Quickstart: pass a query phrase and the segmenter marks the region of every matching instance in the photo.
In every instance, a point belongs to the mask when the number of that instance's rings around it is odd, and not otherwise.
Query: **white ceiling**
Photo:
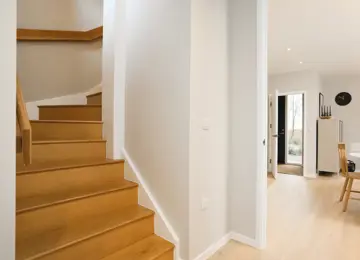
[[[272,74],[303,70],[314,70],[322,74],[360,74],[360,0],[269,0],[269,73]],[[291,51],[286,50],[291,47]]]

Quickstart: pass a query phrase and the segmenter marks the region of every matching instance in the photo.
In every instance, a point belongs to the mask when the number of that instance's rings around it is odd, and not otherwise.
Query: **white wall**
[[[316,121],[318,117],[318,100],[319,92],[321,92],[321,81],[319,76],[317,73],[309,71],[303,71],[301,72],[296,72],[274,75],[269,76],[269,94],[274,94],[276,89],[280,92],[278,94],[301,91],[305,91],[305,130],[306,139],[304,142],[304,177],[316,177]]]
[[[102,72],[103,81],[102,86],[102,118],[104,122],[104,126],[103,133],[104,137],[107,141],[107,157],[115,159],[123,158],[122,151],[124,147],[125,113],[125,94],[126,72],[125,68],[126,62],[126,54],[125,50],[126,44],[126,0],[104,0],[104,18],[103,22],[104,26],[103,39]]]
[[[189,177],[190,187],[190,247],[190,259],[194,259],[212,245],[217,242],[227,234],[227,191],[226,187],[227,176],[228,122],[227,118],[228,108],[227,55],[227,0],[198,0],[192,1],[191,10],[191,74],[190,97],[190,172]],[[208,200],[208,209],[202,209],[202,199]]]
[[[346,143],[348,153],[351,149],[351,143],[360,143],[360,117],[359,113],[360,109],[360,75],[327,75],[322,78],[322,92],[324,95],[325,105],[332,105],[332,115],[336,118],[341,119],[344,123],[344,142]],[[341,92],[349,92],[352,96],[352,101],[349,105],[345,106],[340,106],[335,103],[335,99],[336,95]],[[349,159],[354,161],[359,169],[360,163],[360,159],[358,158],[349,156]]]
[[[189,221],[189,150],[190,64],[190,0],[165,0],[132,0],[127,2],[127,26],[126,103],[125,148],[163,210],[182,242],[180,248],[183,259],[188,259]]]
[[[0,1],[0,29],[1,33],[0,50],[0,84],[2,91],[0,98],[0,116],[3,121],[0,137],[1,141],[0,152],[1,155],[0,160],[1,171],[0,178],[0,206],[1,204],[0,225],[0,259],[15,259],[15,168],[15,156],[16,154],[15,145],[16,104],[15,106],[16,94],[16,1]]]
[[[266,138],[266,106],[267,102],[266,89],[267,73],[266,34],[267,30],[266,19],[266,1],[242,0],[229,0],[229,31],[229,125],[230,129],[229,146],[229,160],[228,197],[228,213],[229,229],[236,233],[236,237],[241,241],[259,247],[263,247],[266,241],[266,147],[263,142]]]
[[[102,25],[102,12],[103,0],[60,0],[62,1],[54,0],[34,0],[30,1],[26,0],[17,0],[17,27],[20,28],[37,29],[60,30],[77,30],[82,31],[89,30]]]
[[[17,68],[24,95],[25,101],[34,101],[83,92],[96,85],[101,82],[101,54],[102,42],[98,41],[82,43],[68,42],[18,42]],[[60,1],[52,0],[36,0],[32,1],[22,0],[18,0],[18,15],[17,24],[18,28],[45,29],[64,30],[88,30],[102,25],[102,10],[103,0],[91,0],[87,1],[75,0],[64,0]]]

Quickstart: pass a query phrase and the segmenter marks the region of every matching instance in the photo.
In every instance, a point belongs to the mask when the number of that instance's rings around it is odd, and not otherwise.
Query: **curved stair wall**
[[[101,82],[102,60],[102,16],[103,0],[64,0],[58,1],[36,0],[31,1],[23,0],[18,0],[17,15],[18,38],[17,47],[17,71],[21,81],[25,101],[29,102],[70,95],[84,92]]]

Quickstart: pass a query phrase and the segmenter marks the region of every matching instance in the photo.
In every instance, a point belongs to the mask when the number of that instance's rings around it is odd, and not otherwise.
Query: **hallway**
[[[344,179],[340,177],[321,177],[315,180],[310,180],[300,177],[290,175],[280,174],[277,180],[271,180],[268,192],[269,199],[268,203],[268,245],[266,250],[260,251],[236,242],[232,241],[210,259],[213,260],[327,260],[360,260],[360,251],[358,246],[360,241],[360,200],[350,200],[347,214],[342,212],[342,203],[337,202]],[[355,183],[354,189],[360,190],[360,182]]]

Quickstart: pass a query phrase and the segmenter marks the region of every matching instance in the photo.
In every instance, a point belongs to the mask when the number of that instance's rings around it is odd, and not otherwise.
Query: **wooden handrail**
[[[103,34],[103,27],[102,26],[86,31],[72,31],[50,30],[24,29],[17,29],[17,40],[20,41],[91,41],[102,38]]]
[[[32,158],[31,148],[32,144],[32,139],[31,126],[26,108],[24,101],[22,92],[21,88],[19,84],[19,80],[17,80],[17,90],[16,101],[17,107],[16,105],[17,111],[17,121],[18,123],[21,136],[22,143],[21,148],[23,155],[24,160],[24,164],[27,165],[31,164]]]

